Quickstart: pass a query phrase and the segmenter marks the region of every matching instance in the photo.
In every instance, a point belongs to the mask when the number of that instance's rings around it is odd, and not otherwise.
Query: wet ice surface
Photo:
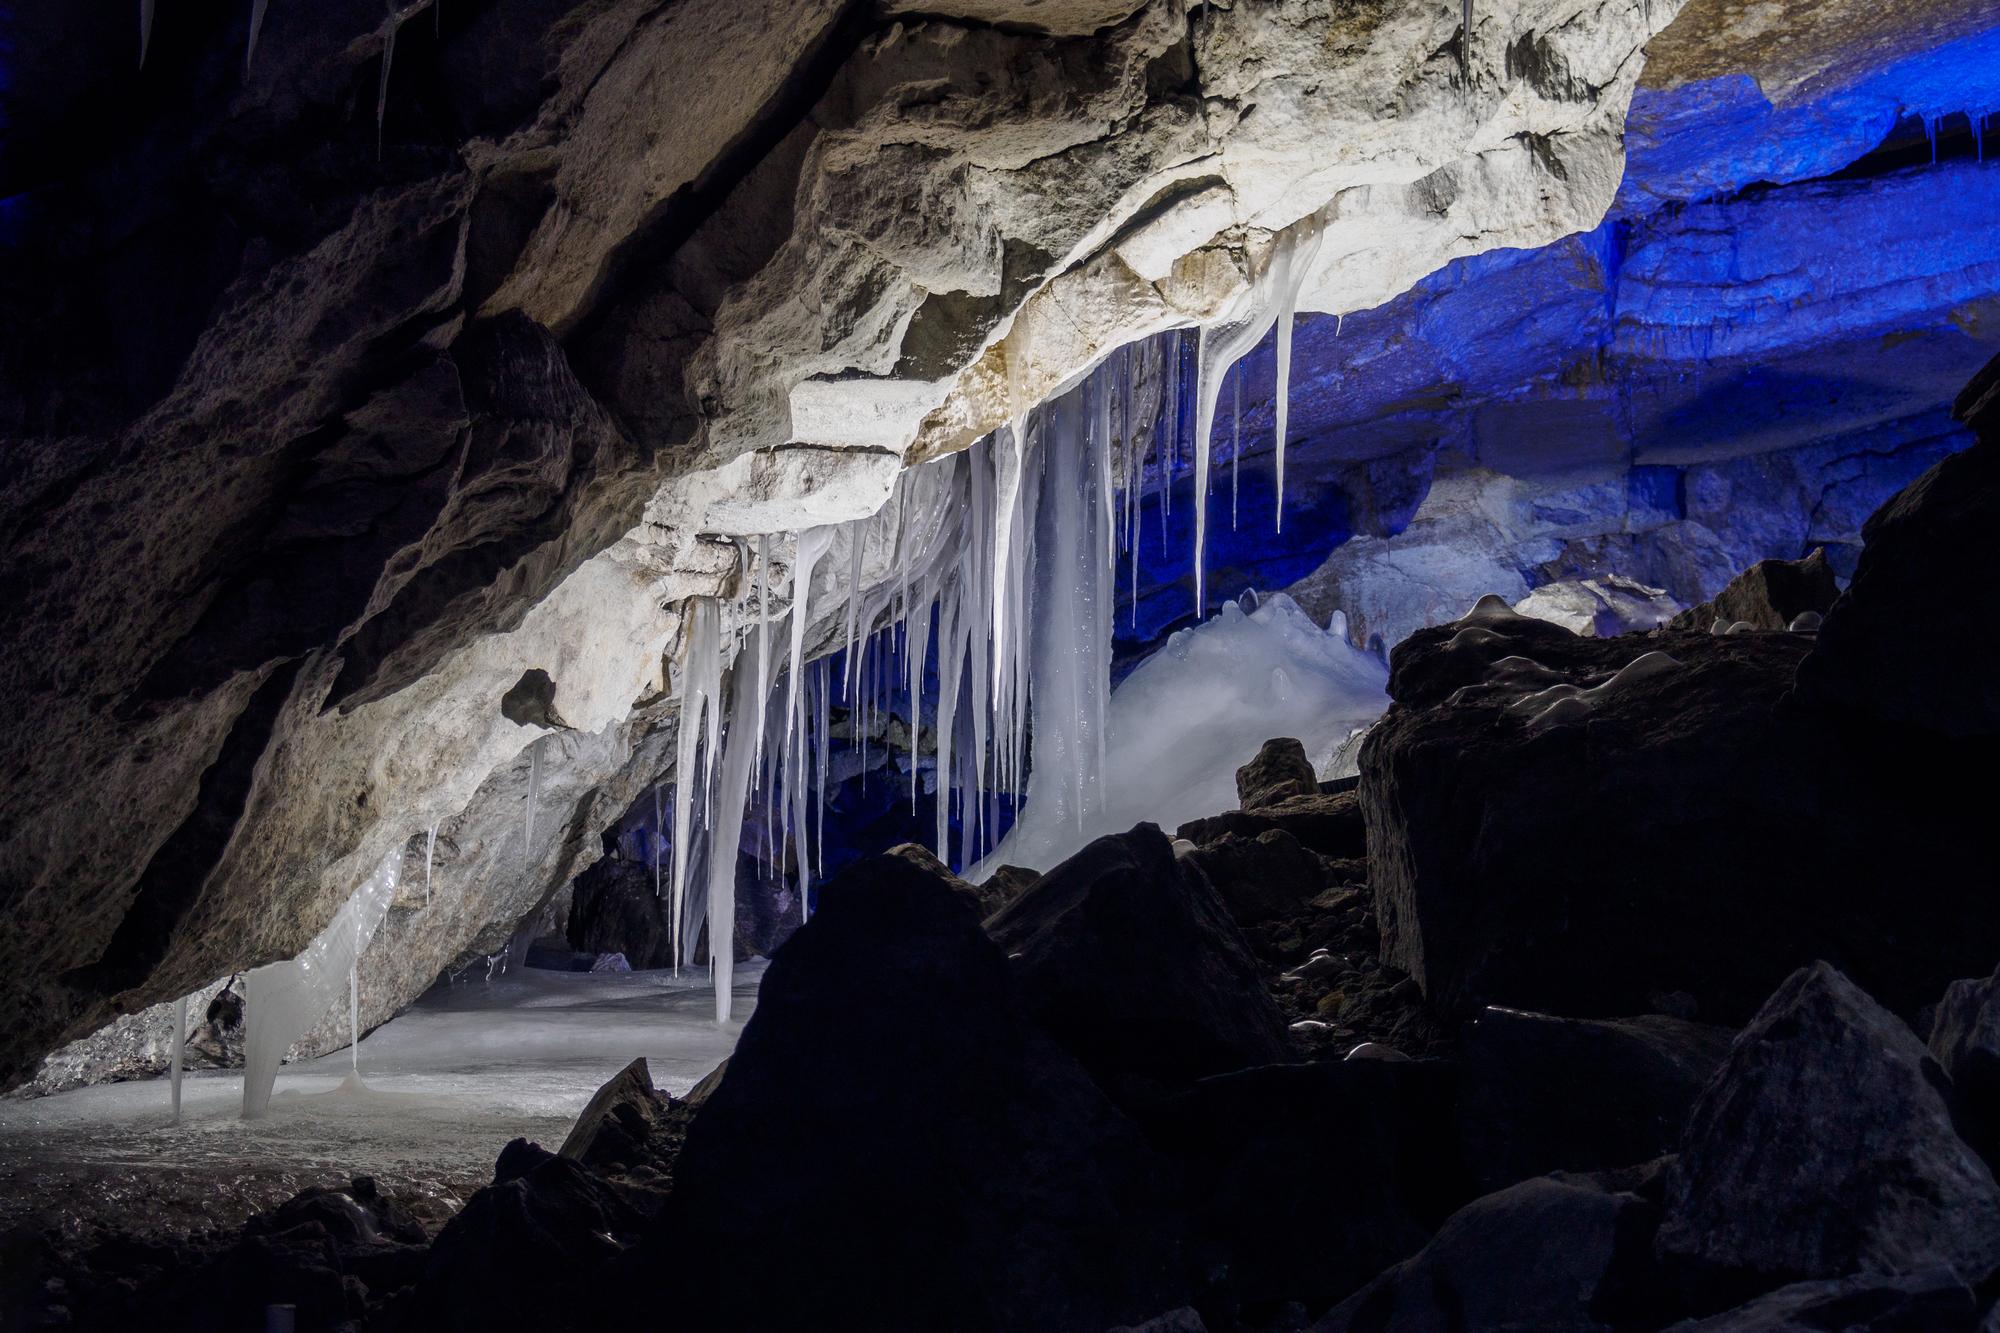
[[[523,1135],[555,1149],[594,1090],[633,1058],[645,1055],[658,1088],[682,1095],[729,1054],[753,1004],[763,963],[738,965],[733,993],[737,1021],[718,1028],[705,969],[689,969],[678,982],[667,971],[592,975],[520,969],[493,982],[435,988],[404,1014],[362,1040],[362,1088],[347,1085],[348,1051],[282,1069],[267,1118],[241,1121],[242,1071],[200,1071],[186,1078],[182,1125],[173,1125],[165,1078],[91,1087],[33,1100],[0,1100],[0,1229],[37,1214],[77,1237],[107,1224],[157,1234],[230,1226],[312,1184],[341,1185],[352,1175],[367,1174],[435,1227],[490,1178],[494,1159],[507,1140]]]

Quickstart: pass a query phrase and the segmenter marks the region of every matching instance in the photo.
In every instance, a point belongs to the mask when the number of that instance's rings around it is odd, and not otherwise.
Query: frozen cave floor
[[[558,1145],[594,1092],[636,1056],[645,1057],[660,1091],[682,1096],[730,1054],[755,1001],[764,963],[758,959],[735,969],[733,1020],[718,1026],[705,969],[584,974],[522,968],[487,983],[440,984],[360,1043],[361,1089],[347,1084],[352,1066],[348,1049],[283,1068],[268,1117],[242,1121],[240,1070],[191,1071],[184,1082],[182,1123],[173,1124],[166,1078],[97,1085],[34,1099],[0,1099],[0,1232],[33,1218],[75,1240],[104,1230],[159,1239],[236,1225],[312,1186],[367,1175],[433,1231],[492,1179],[495,1154],[514,1137]]]

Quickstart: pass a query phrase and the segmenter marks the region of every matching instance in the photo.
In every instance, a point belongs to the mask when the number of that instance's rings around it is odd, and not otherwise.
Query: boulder
[[[1144,1121],[1155,1142],[1182,1164],[1191,1219],[1189,1245],[1194,1271],[1220,1275],[1197,1303],[1215,1327],[1235,1327],[1244,1318],[1260,1326],[1278,1305],[1295,1302],[1317,1313],[1358,1288],[1388,1266],[1418,1251],[1441,1220],[1469,1196],[1455,1153],[1452,1109],[1458,1080],[1446,1061],[1359,1061],[1269,1066],[1206,1079],[1149,1113]]]
[[[662,1293],[671,1293],[677,1321],[707,1330],[839,1327],[1100,1330],[1186,1304],[1172,1231],[1155,1210],[1165,1185],[1152,1151],[1070,1056],[1030,1023],[1005,956],[982,932],[972,907],[941,878],[903,857],[881,856],[854,866],[822,890],[819,910],[773,958],[735,1053],[689,1128],[669,1206],[653,1233],[623,1261],[599,1324],[656,1318]]]
[[[1263,983],[1247,944],[1216,893],[1201,875],[1182,866],[1163,832],[1144,822],[1126,834],[1101,837],[1045,875],[1035,886],[986,923],[986,929],[1011,962],[1029,1013],[1115,1095],[1143,1096],[1149,1087],[1183,1085],[1201,1077],[1289,1059],[1281,1015]]]
[[[370,1245],[382,1242],[421,1245],[428,1239],[420,1222],[380,1192],[373,1177],[354,1177],[346,1189],[311,1186],[280,1205],[250,1218],[244,1225],[245,1235],[274,1235],[308,1223],[320,1226],[335,1243],[343,1246]]]
[[[1630,1271],[1643,1271],[1642,1242],[1651,1220],[1651,1207],[1633,1193],[1613,1190],[1586,1177],[1553,1176],[1526,1181],[1474,1201],[1447,1220],[1430,1243],[1340,1304],[1312,1328],[1317,1333],[1514,1333],[1596,1333],[1610,1328]]]
[[[1673,1151],[1692,1103],[1724,1057],[1733,1034],[1725,1029],[1654,1014],[1615,1020],[1581,1020],[1489,1007],[1462,1037],[1463,1085],[1458,1121],[1467,1163],[1481,1189],[1491,1190],[1556,1170],[1588,1171],[1633,1165]]]
[[[1961,1128],[1991,1162],[2000,1161],[2000,972],[1982,980],[1957,980],[1947,990],[1933,1017],[1928,1047],[1952,1081],[1961,1117]]]
[[[1798,694],[1809,703],[1955,737],[1990,737],[2000,732],[2000,682],[1991,665],[2000,655],[2000,616],[1994,615],[1990,568],[1992,534],[2000,523],[2000,420],[1996,420],[1996,373],[1992,365],[1961,394],[1954,412],[1981,434],[1978,444],[1938,462],[1870,517],[1863,529],[1865,544],[1851,584],[1825,618],[1815,650],[1799,669]]]
[[[569,1157],[510,1147],[516,1160],[503,1162],[495,1184],[479,1190],[438,1234],[407,1309],[408,1327],[459,1331],[569,1327],[595,1289],[607,1261],[636,1239],[642,1216],[607,1181]]]
[[[1582,1017],[1617,1017],[1666,1007],[1665,995],[1685,1017],[1740,1025],[1791,971],[1818,958],[1830,958],[1902,1014],[1933,1001],[1951,979],[1985,971],[2000,954],[2000,915],[1989,910],[1981,802],[1938,749],[1920,737],[1840,724],[1783,702],[1812,636],[1780,633],[1724,636],[1666,631],[1608,639],[1580,637],[1489,600],[1458,622],[1417,632],[1392,655],[1391,708],[1363,743],[1360,804],[1367,822],[1370,876],[1385,960],[1413,976],[1445,1017],[1465,1021],[1490,1004]]]
[[[1973,1333],[1978,1307],[1972,1292],[1949,1268],[1941,1268],[1900,1276],[1870,1275],[1856,1278],[1792,1284],[1720,1315],[1673,1324],[1668,1333],[1822,1333],[1834,1329],[1846,1333]]]
[[[1368,855],[1363,815],[1356,791],[1351,783],[1341,790],[1289,796],[1252,810],[1227,811],[1180,825],[1176,836],[1203,846],[1228,833],[1251,838],[1271,829],[1283,830],[1311,851],[1336,860],[1360,859]]]
[[[928,848],[914,842],[905,842],[890,849],[887,855],[897,857],[935,877],[966,901],[981,920],[990,916],[1011,901],[1017,880],[997,873],[981,884],[974,884],[956,875]]]
[[[1768,559],[1755,563],[1734,578],[1712,601],[1701,603],[1673,617],[1668,623],[1672,629],[1708,632],[1720,621],[1724,626],[1745,623],[1757,630],[1786,630],[1800,615],[1826,615],[1840,593],[1824,548],[1817,548],[1800,560]]]
[[[1344,879],[1340,864],[1309,850],[1283,829],[1272,828],[1254,836],[1226,834],[1187,853],[1187,859],[1203,874],[1239,926],[1248,926],[1270,919],[1292,916],[1317,895]]]
[[[559,1155],[585,1164],[600,1159],[625,1157],[650,1134],[665,1106],[665,1099],[655,1090],[646,1058],[640,1056],[601,1087],[586,1105],[559,1150]]]
[[[1955,1131],[1942,1072],[1912,1032],[1837,970],[1820,962],[1789,977],[1741,1034],[1691,1112],[1678,1158],[1668,1173],[1658,1251],[1696,1307],[1714,1309],[1779,1284],[1874,1274],[1910,1274],[1947,1264],[1968,1284],[1980,1283],[2000,1265],[2000,1189],[1988,1167]]]
[[[1302,743],[1294,738],[1276,738],[1265,741],[1251,761],[1236,770],[1236,784],[1241,808],[1248,810],[1274,804],[1291,796],[1318,794],[1318,780]]]

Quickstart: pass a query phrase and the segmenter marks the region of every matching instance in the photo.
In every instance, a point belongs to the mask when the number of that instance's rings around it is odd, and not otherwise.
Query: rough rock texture
[[[1577,1020],[1489,1007],[1461,1036],[1463,1072],[1458,1121],[1468,1167],[1482,1189],[1492,1190],[1556,1170],[1591,1171],[1635,1165],[1674,1150],[1690,1107],[1722,1060],[1733,1034],[1729,1030],[1657,1015],[1614,1020]]]
[[[1248,810],[1273,805],[1291,796],[1318,794],[1318,780],[1301,742],[1293,738],[1277,738],[1266,741],[1252,760],[1237,770],[1236,782],[1241,808]]]
[[[1416,633],[1392,655],[1392,707],[1363,742],[1360,800],[1367,819],[1370,875],[1386,961],[1409,972],[1446,1016],[1470,1017],[1487,1003],[1593,1018],[1662,1011],[1723,1023],[1743,1022],[1789,972],[1817,957],[1834,960],[1899,1012],[1913,1014],[1955,978],[1987,970],[2000,951],[2000,923],[1987,908],[1977,806],[1954,772],[1969,756],[1915,733],[1847,728],[1781,703],[1813,636],[1782,633],[1578,637],[1555,625],[1515,615],[1496,600],[1460,621]],[[1696,1001],[1692,1013],[1663,999],[1681,992]]]
[[[1849,1333],[1974,1333],[1979,1304],[1964,1282],[1947,1267],[1901,1276],[1871,1276],[1791,1285],[1761,1297],[1737,1309],[1705,1319],[1672,1324],[1670,1333],[1817,1333],[1836,1328]]]
[[[1953,982],[1936,1008],[1927,1045],[1951,1080],[1964,1128],[1971,1140],[1985,1153],[1990,1163],[2000,1162],[2000,973],[1982,980],[1963,979]]]
[[[1673,617],[1669,624],[1674,629],[1707,631],[1720,620],[1725,627],[1741,622],[1760,630],[1784,630],[1798,617],[1809,613],[1824,616],[1840,593],[1824,548],[1817,548],[1803,560],[1766,560],[1755,563],[1736,577],[1716,597]]]
[[[1281,1020],[1236,924],[1204,877],[1183,868],[1166,836],[1151,824],[1140,824],[1127,834],[1101,837],[1053,870],[987,923],[987,932],[1008,957],[1028,1011],[1116,1097],[1139,1097],[1152,1087],[1181,1085],[1200,1077],[1288,1059]]]
[[[1587,1178],[1559,1176],[1527,1181],[1475,1201],[1449,1219],[1421,1252],[1391,1269],[1313,1325],[1314,1333],[1418,1333],[1447,1327],[1465,1333],[1595,1333],[1615,1326],[1603,1307],[1615,1305],[1625,1269],[1632,1265],[1633,1236],[1642,1231],[1650,1207],[1633,1194],[1608,1190]]]
[[[1227,1274],[1227,1283],[1196,1300],[1212,1327],[1233,1327],[1238,1318],[1258,1319],[1286,1300],[1320,1312],[1421,1247],[1440,1221],[1469,1193],[1449,1148],[1455,1076],[1449,1064],[1434,1061],[1344,1063],[1265,1067],[1203,1080],[1145,1117],[1150,1136],[1184,1166],[1191,1219],[1189,1262],[1199,1271]]]
[[[660,1290],[676,1291],[681,1319],[702,1328],[916,1327],[1102,1329],[1184,1303],[1171,1240],[1145,1219],[1161,1185],[1149,1150],[1071,1058],[1027,1021],[1007,960],[981,932],[973,910],[940,879],[901,857],[879,857],[854,867],[823,892],[820,910],[773,959],[729,1067],[691,1124],[664,1227],[623,1261],[631,1313],[653,1308]],[[770,1265],[781,1255],[785,1274],[775,1281]]]
[[[1693,1108],[1678,1158],[1669,1170],[1657,1251],[1681,1276],[1697,1305],[1716,1305],[1781,1283],[1885,1273],[1908,1274],[1948,1265],[1966,1285],[1981,1283],[2000,1265],[2000,1189],[1988,1167],[1954,1129],[1947,1082],[1916,1036],[1838,971],[1820,962],[1791,976],[1737,1038],[1721,1068]]]
[[[1225,812],[1183,824],[1175,836],[1204,846],[1225,834],[1255,838],[1270,830],[1285,832],[1303,847],[1338,862],[1367,856],[1365,826],[1360,801],[1352,789],[1331,793],[1316,791],[1308,795],[1288,796],[1259,808]]]
[[[1868,542],[1852,583],[1826,618],[1817,652],[1799,670],[1799,693],[1806,701],[1954,736],[1991,736],[2000,731],[2000,684],[1988,666],[2000,651],[2000,624],[1976,575],[2000,513],[2000,372],[1991,366],[1960,395],[1957,414],[1981,433],[1980,443],[1937,464],[1871,517],[1865,531]]]

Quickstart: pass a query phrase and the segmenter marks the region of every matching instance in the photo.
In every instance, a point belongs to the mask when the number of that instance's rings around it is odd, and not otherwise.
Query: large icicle
[[[171,1097],[173,1122],[179,1124],[182,1113],[182,1087],[184,1071],[185,1041],[188,1025],[188,997],[182,996],[176,1002],[174,1012],[174,1029],[171,1045]]]
[[[326,929],[296,958],[254,969],[245,975],[245,1072],[242,1113],[247,1120],[266,1114],[280,1063],[301,1035],[336,1004],[339,984],[363,952],[393,901],[404,854],[399,844],[357,889]]]
[[[1311,214],[1284,233],[1280,243],[1286,246],[1288,270],[1281,288],[1282,298],[1277,314],[1275,412],[1276,531],[1282,533],[1282,525],[1291,361],[1296,305],[1302,282],[1317,254],[1321,235],[1319,218]]]
[[[673,856],[673,872],[669,905],[670,949],[676,974],[684,958],[682,923],[691,845],[692,811],[696,796],[695,768],[697,747],[707,718],[709,768],[720,740],[716,725],[721,666],[720,609],[714,598],[691,598],[688,605],[688,648],[681,679],[679,727],[676,738]]]
[[[770,648],[762,628],[749,640],[732,670],[722,764],[709,824],[709,836],[706,916],[717,1023],[730,1021],[732,1009],[735,893],[736,870],[744,816],[757,750],[756,730],[764,711],[755,697],[764,668],[761,660]]]

